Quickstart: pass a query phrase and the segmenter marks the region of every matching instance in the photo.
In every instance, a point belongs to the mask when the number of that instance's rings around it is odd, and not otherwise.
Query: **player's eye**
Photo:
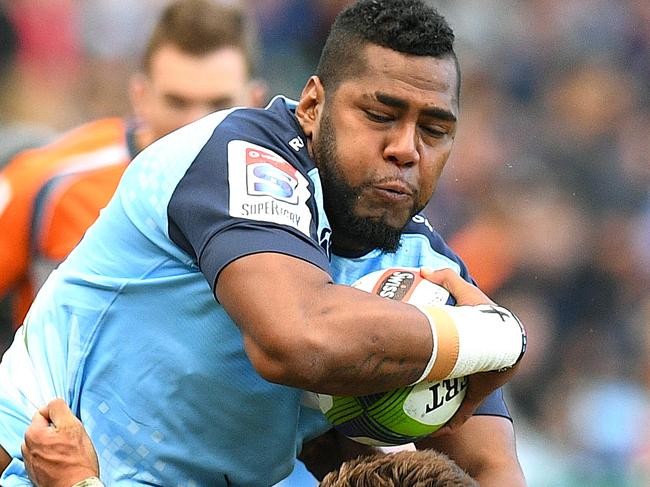
[[[173,95],[166,95],[165,100],[168,106],[173,109],[177,110],[181,110],[185,109],[189,107],[190,103],[189,101],[181,97]]]
[[[448,135],[449,131],[439,126],[421,125],[420,127],[422,131],[423,131],[428,135],[435,138],[441,138]]]
[[[371,110],[364,110],[366,117],[370,120],[374,122],[380,123],[384,123],[389,122],[393,120],[393,117],[382,113]]]
[[[234,99],[228,98],[218,98],[220,99],[211,100],[209,104],[210,108],[214,111],[216,111],[229,108],[235,105]]]

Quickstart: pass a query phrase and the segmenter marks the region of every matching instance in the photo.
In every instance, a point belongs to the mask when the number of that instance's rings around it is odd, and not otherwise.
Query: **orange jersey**
[[[36,262],[42,259],[58,263],[71,251],[110,199],[124,170],[131,159],[127,138],[126,123],[120,118],[110,118],[89,123],[67,133],[49,145],[21,153],[6,166],[0,175],[0,299],[14,292],[14,318],[16,326],[21,323],[34,295],[34,289],[42,283],[34,279],[38,273]]]
[[[464,261],[468,268],[472,270],[472,276],[480,288],[489,295],[499,290],[515,272],[516,264],[516,247],[510,238],[510,234],[501,224],[491,220],[471,222],[452,237],[449,241],[450,245]]]

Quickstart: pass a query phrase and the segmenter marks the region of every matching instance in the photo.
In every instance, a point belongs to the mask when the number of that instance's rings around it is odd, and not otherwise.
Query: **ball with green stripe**
[[[318,395],[320,409],[339,432],[360,443],[376,446],[391,446],[409,443],[432,434],[445,424],[455,413],[463,400],[467,387],[467,378],[445,380],[438,382],[422,382],[418,384],[397,389],[384,393],[353,397],[330,396],[323,394]]]

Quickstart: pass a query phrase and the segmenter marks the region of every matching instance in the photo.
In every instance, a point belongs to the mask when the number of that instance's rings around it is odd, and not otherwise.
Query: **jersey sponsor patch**
[[[310,194],[307,179],[287,161],[272,151],[246,141],[234,140],[228,143],[229,214],[234,217],[270,222],[292,226],[309,237],[312,213],[307,205]]]

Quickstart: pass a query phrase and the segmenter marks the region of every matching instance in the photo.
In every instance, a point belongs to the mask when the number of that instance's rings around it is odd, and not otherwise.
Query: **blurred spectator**
[[[529,325],[531,354],[508,389],[517,420],[526,429],[517,436],[531,448],[521,450],[522,464],[531,468],[530,487],[553,485],[638,487],[650,484],[648,421],[650,417],[650,251],[650,146],[648,53],[650,48],[650,9],[647,1],[555,0],[516,2],[436,1],[459,27],[463,83],[461,118],[454,156],[427,211],[435,225],[467,261],[478,282],[499,301],[517,310]],[[534,445],[539,441],[562,453],[563,461],[551,460],[555,472],[535,471],[535,460],[525,455],[543,455]]]
[[[82,48],[78,31],[78,3],[73,0],[23,0],[15,2],[7,2],[8,13],[16,29],[18,40],[18,48],[15,69],[9,83],[12,96],[5,100],[7,110],[12,119],[34,122],[59,129],[67,127],[71,121],[81,119],[80,107],[72,101],[81,84],[81,80],[78,76],[82,65]],[[47,102],[43,104],[43,98],[47,94]]]
[[[44,143],[52,134],[47,128],[28,123],[18,123],[6,120],[3,114],[5,110],[3,100],[0,100],[0,169],[16,154],[22,150]],[[8,92],[8,79],[12,76],[19,45],[19,41],[14,24],[0,3],[0,90],[3,94]],[[0,208],[2,207],[3,193],[0,188]]]
[[[257,106],[263,104],[265,93],[263,85],[251,79],[250,48],[245,9],[222,5],[212,0],[175,0],[164,10],[144,51],[142,71],[131,78],[131,99],[136,116],[128,119],[106,118],[89,123],[68,132],[50,145],[21,153],[0,173],[0,187],[6,189],[6,202],[0,209],[0,225],[4,227],[0,235],[0,298],[12,298],[13,329],[20,325],[34,294],[52,270],[75,246],[110,198],[126,166],[139,151],[160,137],[213,111],[237,105]]]
[[[49,129],[35,124],[23,123],[7,120],[5,116],[5,100],[0,98],[0,170],[19,152],[28,148],[40,145],[46,142],[53,135]],[[10,93],[8,80],[13,74],[19,41],[14,24],[0,3],[0,91],[6,95]],[[0,298],[0,351],[2,351],[11,338],[11,328],[5,324],[11,322],[11,304],[9,300]],[[8,203],[10,197],[10,188],[0,180],[0,214]]]

